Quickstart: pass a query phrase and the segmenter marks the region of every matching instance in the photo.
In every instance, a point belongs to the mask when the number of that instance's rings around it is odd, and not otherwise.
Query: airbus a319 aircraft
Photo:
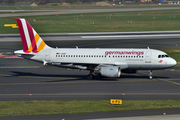
[[[45,65],[50,65],[62,67],[80,69],[85,70],[89,70],[91,74],[87,75],[87,79],[89,80],[93,79],[95,73],[105,77],[120,77],[121,72],[128,73],[135,73],[139,70],[149,70],[149,78],[152,79],[152,70],[160,69],[164,69],[172,67],[176,65],[176,61],[172,58],[168,56],[165,52],[158,50],[152,49],[146,48],[148,49],[132,49],[128,48],[124,49],[104,48],[105,49],[87,48],[53,48],[48,46],[41,38],[37,33],[25,19],[17,19],[17,21],[24,50],[18,50],[14,52],[17,56],[24,57],[24,58],[41,62]]]

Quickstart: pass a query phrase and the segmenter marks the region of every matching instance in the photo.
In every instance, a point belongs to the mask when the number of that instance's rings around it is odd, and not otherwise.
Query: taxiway
[[[95,80],[90,81],[86,80],[86,76],[88,73],[88,71],[81,71],[48,66],[44,66],[40,63],[31,62],[24,59],[10,59],[0,58],[0,101],[25,100],[108,100],[112,98],[118,98],[124,100],[180,100],[180,80],[179,69],[173,69],[159,70],[153,71],[154,80],[149,80],[147,71],[140,71],[136,74],[122,74],[120,78],[100,78],[99,76],[95,76]],[[55,36],[50,39],[44,35],[43,39],[49,46],[56,47],[68,47],[72,48],[76,46],[83,48],[93,47],[94,48],[144,48],[148,46],[151,48],[156,49],[172,48],[177,47],[180,43],[179,36],[168,38],[160,37],[162,38],[148,38],[134,39],[130,38],[126,39],[111,39],[111,38],[104,40],[104,38],[91,38],[91,40],[86,39],[81,37],[81,40],[57,40],[57,37],[61,36]],[[139,113],[145,113],[145,111],[130,111],[126,112],[122,111],[123,112],[111,112],[79,114],[63,115],[59,115],[23,117],[13,117],[1,118],[4,119],[45,119],[52,118],[57,119],[61,118],[78,119],[88,119],[108,117],[122,117],[122,115],[129,116],[143,115]],[[22,44],[20,40],[8,41],[9,36],[4,37],[0,37],[0,42],[3,38],[3,41],[0,45],[0,52],[11,54],[15,50],[22,49]],[[153,110],[144,115],[157,115],[165,111],[170,114],[178,114],[179,109],[174,109],[170,110],[158,110],[160,111]],[[105,113],[108,116],[104,116]],[[125,95],[121,94],[124,93]]]

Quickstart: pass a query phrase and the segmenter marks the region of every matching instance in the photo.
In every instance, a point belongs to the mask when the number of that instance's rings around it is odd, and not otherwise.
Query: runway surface
[[[148,46],[153,49],[159,49],[168,48],[179,47],[180,43],[179,38],[180,40],[180,31],[169,31],[165,32],[161,31],[159,32],[155,31],[157,32],[126,32],[120,33],[122,32],[106,33],[86,33],[82,34],[77,33],[57,34],[49,34],[51,33],[45,34],[39,34],[42,38],[48,45],[52,47],[65,48],[74,48],[77,46],[80,48],[147,48],[147,46]],[[1,41],[0,48],[0,53],[3,52],[12,52],[16,50],[21,49],[23,48],[19,34],[0,34],[0,43]],[[105,36],[123,36],[121,37],[106,37],[108,38],[98,36]],[[82,38],[88,36],[97,36],[93,38]],[[164,34],[169,35],[168,37],[166,36],[167,37],[161,36]],[[151,35],[150,37],[146,37],[147,35]],[[174,34],[177,36],[172,36],[172,34]],[[158,37],[156,35],[162,35]],[[124,36],[130,36],[125,38]],[[132,35],[137,35],[136,37]]]
[[[154,80],[148,80],[148,71],[140,71],[136,74],[122,74],[120,78],[101,78],[97,75],[94,80],[90,81],[86,80],[86,75],[90,72],[86,71],[73,70],[49,66],[45,67],[40,63],[31,62],[24,59],[10,59],[0,58],[0,101],[25,100],[108,100],[114,98],[125,100],[180,100],[180,70],[178,69],[157,70],[153,72]],[[43,40],[50,46],[55,47],[59,47],[63,48],[68,47],[72,48],[76,46],[83,48],[128,48],[145,48],[148,46],[154,49],[158,49],[171,48],[178,47],[180,43],[178,36],[171,38],[148,38],[134,39],[130,38],[126,39],[112,39],[110,38],[105,40],[102,38],[93,38],[90,40],[82,40],[86,38],[82,38],[79,40],[65,40],[61,39],[59,42],[56,38],[60,36],[49,37],[51,38],[50,40],[48,36],[43,36]],[[56,119],[63,118],[67,118],[75,120],[78,119],[89,119],[110,117],[114,117],[131,116],[129,115],[135,116],[136,111],[131,112],[125,111],[120,112],[97,113],[81,114],[61,115],[26,117],[13,117],[1,118],[4,119],[45,119],[52,118]],[[10,38],[6,36],[4,37],[0,37],[0,42],[3,38],[3,41],[0,45],[0,53],[11,54],[15,50],[22,49],[22,43],[18,40],[4,42]],[[162,114],[163,110],[158,111],[154,110],[143,115],[157,115],[156,113]],[[170,114],[178,114],[179,109],[171,109],[173,110],[168,110]],[[143,111],[137,111],[137,115],[141,116],[140,112]],[[126,95],[122,95],[123,92]],[[15,39],[19,39],[18,37]]]
[[[92,120],[179,120],[179,113],[180,109],[158,109],[156,110],[143,110],[125,111],[117,111],[107,112],[89,113],[72,114],[54,115],[48,115],[30,116],[12,117],[0,117],[1,120],[37,120],[47,120],[51,119],[56,120]],[[165,113],[168,115],[163,115],[163,113]]]
[[[113,98],[122,98],[128,100],[136,100],[140,99],[145,100],[151,99],[150,100],[166,99],[179,100],[180,90],[179,82],[180,80],[179,69],[173,69],[153,71],[154,80],[148,80],[148,71],[140,71],[136,74],[122,74],[120,78],[100,78],[99,76],[95,76],[95,80],[91,81],[86,81],[86,75],[90,73],[88,71],[70,70],[63,68],[47,66],[48,67],[43,66],[42,63],[31,61],[24,59],[14,59],[0,58],[0,90],[0,101],[7,100],[90,100],[107,100]],[[45,35],[41,38],[51,47],[68,48],[75,48],[76,45],[80,48],[145,48],[148,46],[153,49],[159,49],[179,47],[180,43],[178,35],[174,38],[156,38],[126,39],[114,39],[92,38],[91,40],[87,40],[84,38],[77,40],[73,40],[73,36],[77,37],[90,35],[95,36],[103,35],[105,33],[95,34],[97,33],[90,34],[73,34],[69,35],[57,34],[49,34],[52,36]],[[14,50],[22,49],[22,44],[18,35],[16,38],[20,40],[9,41],[9,36],[14,36],[6,34],[0,36],[0,41],[3,40],[0,45],[0,53],[8,54],[12,54]],[[155,33],[151,33],[147,32],[140,33],[135,32],[133,33],[108,33],[109,36],[116,35],[136,35],[134,34],[143,35],[158,35],[164,32]],[[180,31],[170,31],[166,34],[178,34]],[[60,38],[65,36],[65,37],[72,37],[72,40],[64,40]],[[121,96],[124,91],[126,94],[125,96]],[[55,40],[58,36],[60,40]]]
[[[130,74],[122,74],[120,78],[99,78],[99,76],[95,76],[95,80],[90,81],[86,80],[87,71],[71,70],[67,70],[63,68],[47,67],[41,67],[39,68],[1,68],[0,79],[0,101],[26,100],[107,100],[115,98],[126,100],[170,100],[168,99],[175,100],[180,100],[180,76],[179,74],[180,70],[174,70],[174,69],[155,71],[153,72],[154,80],[148,80],[148,71],[140,71],[136,74],[128,75]],[[126,95],[122,95],[123,92]]]
[[[28,13],[22,13],[6,14],[0,14],[0,17],[6,17],[21,16],[27,16],[40,15],[44,15],[59,14],[70,14],[85,13],[95,13],[100,12],[98,13],[105,12],[115,12],[130,11],[139,11],[154,10],[171,10],[180,9],[180,7],[153,7],[151,8],[120,8],[104,9],[68,9],[52,10],[45,10],[45,12]],[[13,11],[17,11],[15,10],[1,10],[1,12]],[[31,11],[29,10],[16,10],[19,11]],[[41,11],[43,11],[42,9]]]

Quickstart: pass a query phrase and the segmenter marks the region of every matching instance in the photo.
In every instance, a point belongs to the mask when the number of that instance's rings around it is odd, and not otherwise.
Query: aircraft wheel
[[[152,70],[149,70],[149,79],[150,79],[154,78],[152,76]]]
[[[87,80],[92,80],[94,78],[93,74],[89,74],[87,77]]]

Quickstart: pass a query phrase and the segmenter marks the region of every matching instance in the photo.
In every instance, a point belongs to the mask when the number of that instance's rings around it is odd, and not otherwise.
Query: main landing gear
[[[149,79],[152,79],[153,78],[152,74],[152,70],[149,70]]]
[[[87,80],[90,80],[94,79],[93,70],[92,72],[91,70],[89,75],[87,75]]]

